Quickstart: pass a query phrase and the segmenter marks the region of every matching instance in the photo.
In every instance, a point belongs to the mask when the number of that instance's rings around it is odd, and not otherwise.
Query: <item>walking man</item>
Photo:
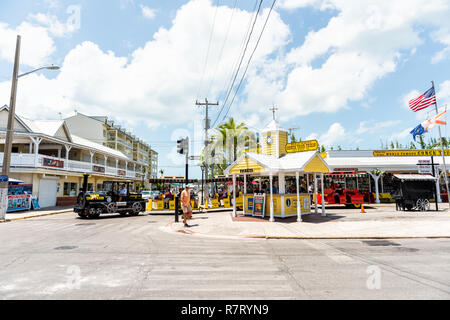
[[[186,227],[190,227],[187,223],[187,219],[191,217],[192,215],[192,208],[190,202],[190,194],[189,187],[187,184],[185,188],[182,192],[181,195],[181,202],[183,213],[183,218],[184,226]]]

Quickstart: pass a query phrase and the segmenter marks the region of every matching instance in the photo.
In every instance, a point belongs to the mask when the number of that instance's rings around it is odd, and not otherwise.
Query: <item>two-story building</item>
[[[70,130],[66,120],[32,120],[15,115],[14,126],[14,136],[12,148],[10,172],[10,178],[16,179],[32,186],[32,195],[38,199],[40,207],[44,208],[58,205],[69,205],[75,203],[77,195],[82,184],[83,174],[89,174],[88,188],[93,191],[99,191],[104,180],[116,180],[131,181],[133,189],[142,186],[146,179],[146,162],[133,160],[133,155],[107,146],[101,140],[87,139],[81,136],[82,130]],[[3,165],[3,158],[9,109],[4,105],[0,110],[0,166]],[[98,128],[87,122],[83,126],[83,130],[87,132],[93,132]]]
[[[151,149],[149,144],[129,132],[121,126],[116,124],[105,116],[88,116],[78,112],[73,116],[66,118],[65,121],[70,131],[74,134],[85,139],[98,143],[121,152],[131,159],[145,168],[146,178],[156,178],[157,172],[158,153]]]

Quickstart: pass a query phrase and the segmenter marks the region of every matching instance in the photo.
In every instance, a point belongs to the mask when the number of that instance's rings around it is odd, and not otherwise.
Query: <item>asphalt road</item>
[[[260,299],[450,299],[450,239],[372,240],[280,240],[246,239],[234,240],[210,238],[164,232],[159,229],[174,218],[169,216],[142,215],[137,217],[106,216],[97,220],[83,220],[71,213],[23,220],[0,224],[0,299],[7,299]],[[208,214],[199,214],[189,223],[198,225],[208,218]]]

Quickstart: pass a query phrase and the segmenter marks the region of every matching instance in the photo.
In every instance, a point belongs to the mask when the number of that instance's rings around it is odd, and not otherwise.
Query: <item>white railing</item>
[[[138,172],[131,170],[127,170],[123,168],[116,168],[93,163],[73,160],[67,160],[64,158],[58,158],[39,154],[37,157],[33,154],[25,154],[11,153],[11,167],[43,168],[86,173],[102,173],[108,175],[120,177],[124,177],[123,172],[126,172],[125,178],[136,178]],[[3,153],[0,152],[0,166],[3,165]],[[94,171],[94,166],[98,167]],[[118,174],[120,169],[121,175]],[[101,168],[104,168],[103,173]]]
[[[24,154],[12,153],[11,156],[11,166],[20,167],[34,167],[35,158],[34,154]],[[3,153],[0,153],[0,165],[3,165],[3,157],[4,157]]]

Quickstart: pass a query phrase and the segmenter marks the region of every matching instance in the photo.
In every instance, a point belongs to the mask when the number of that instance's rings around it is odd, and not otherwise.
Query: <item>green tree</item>
[[[258,148],[259,146],[256,135],[253,131],[249,130],[245,123],[236,124],[234,118],[230,117],[227,122],[223,123],[216,128],[216,132],[213,136],[213,142],[210,144],[209,149],[212,155],[220,159],[219,163],[215,163],[214,173],[222,174],[226,167],[236,160],[241,154],[250,148]],[[254,152],[256,150],[249,150]]]
[[[426,149],[426,144],[422,135],[419,135],[418,138],[419,142],[418,142],[421,149]]]

